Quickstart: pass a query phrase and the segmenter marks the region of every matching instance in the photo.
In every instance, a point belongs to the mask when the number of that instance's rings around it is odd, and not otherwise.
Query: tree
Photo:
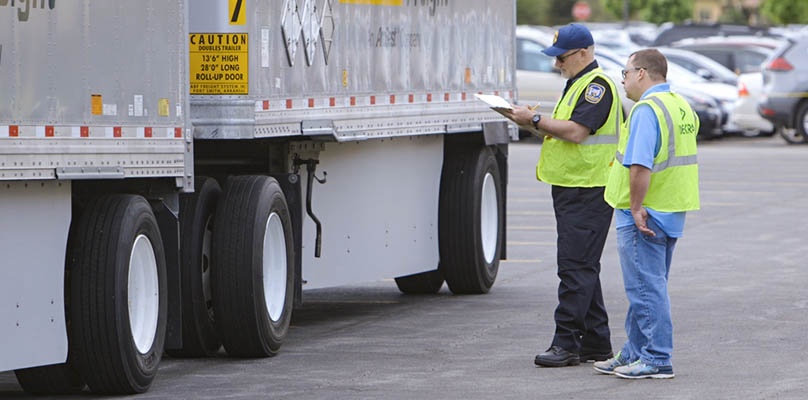
[[[692,18],[693,0],[604,0],[606,7],[612,14],[621,19],[623,18],[625,2],[628,1],[629,14],[628,16],[630,20],[634,20],[638,19],[659,24],[663,22],[680,22]]]
[[[693,12],[693,6],[692,1],[686,0],[648,0],[647,7],[643,9],[642,15],[642,19],[646,21],[658,24],[669,21],[676,23],[692,18]]]
[[[625,0],[605,0],[605,6],[608,11],[617,18],[622,20],[624,17]],[[648,0],[628,0],[629,19],[633,20],[637,18],[639,11],[645,9]]]
[[[517,24],[526,24],[551,26],[562,25],[573,21],[572,10],[574,4],[579,0],[517,0]],[[589,3],[591,10],[591,15],[588,21],[612,21],[616,19],[605,9],[604,4],[605,0],[581,0]]]
[[[551,21],[548,17],[548,2],[544,1],[528,0],[517,0],[516,6],[517,14],[517,24],[536,25],[551,25]]]
[[[550,15],[556,25],[565,24],[573,21],[571,13],[572,8],[577,0],[557,0],[550,3],[549,10],[548,10]]]
[[[783,25],[787,24],[804,23],[808,18],[808,3],[804,0],[763,0],[760,9],[761,14],[774,23]]]

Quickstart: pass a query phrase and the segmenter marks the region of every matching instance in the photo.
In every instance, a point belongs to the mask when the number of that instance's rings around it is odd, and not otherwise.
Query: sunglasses
[[[563,64],[567,58],[579,52],[584,49],[578,49],[568,54],[556,56],[556,60],[557,60],[559,64]]]

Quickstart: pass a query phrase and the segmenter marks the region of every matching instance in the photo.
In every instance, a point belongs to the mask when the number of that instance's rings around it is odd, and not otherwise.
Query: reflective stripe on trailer
[[[0,125],[0,138],[144,138],[149,139],[158,138],[182,138],[183,134],[183,128],[179,127],[149,127],[97,126],[60,126],[52,125],[38,126],[16,125]]]
[[[413,93],[353,96],[337,97],[333,96],[277,99],[272,100],[268,99],[256,100],[255,105],[255,111],[284,110],[342,107],[367,106],[383,106],[399,104],[423,104],[436,103],[441,101],[445,103],[454,102],[477,101],[465,92],[444,92],[442,96],[435,96],[431,93]],[[484,92],[480,91],[476,94],[487,94],[500,95],[501,91]],[[507,98],[513,101],[513,91],[507,91]]]

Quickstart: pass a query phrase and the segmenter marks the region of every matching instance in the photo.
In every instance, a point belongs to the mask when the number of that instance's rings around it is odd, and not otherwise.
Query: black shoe
[[[594,350],[582,349],[579,357],[581,362],[587,362],[591,361],[595,362],[608,360],[614,356],[611,350]]]
[[[536,356],[534,363],[539,366],[550,367],[557,367],[572,366],[580,364],[580,359],[578,354],[569,352],[562,348],[557,346],[553,346],[545,352]]]

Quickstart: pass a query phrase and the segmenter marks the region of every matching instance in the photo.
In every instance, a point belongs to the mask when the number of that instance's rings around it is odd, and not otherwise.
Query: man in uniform
[[[561,97],[550,117],[544,117],[532,108],[516,106],[506,115],[518,124],[531,127],[540,134],[545,135],[537,168],[537,178],[551,185],[557,228],[557,273],[560,279],[558,290],[558,305],[554,314],[556,329],[550,348],[535,357],[535,364],[548,367],[560,367],[578,364],[582,361],[602,361],[612,357],[608,316],[604,305],[599,277],[601,267],[600,260],[611,222],[613,210],[604,200],[603,195],[610,164],[615,154],[619,129],[623,122],[622,108],[615,84],[598,65],[594,57],[594,42],[590,31],[581,24],[569,24],[556,32],[552,46],[542,52],[556,58],[555,65],[568,80]]]

